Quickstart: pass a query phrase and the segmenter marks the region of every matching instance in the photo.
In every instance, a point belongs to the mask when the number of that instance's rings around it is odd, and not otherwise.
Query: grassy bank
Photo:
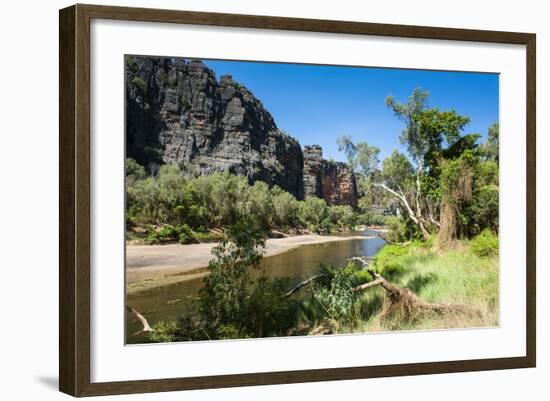
[[[384,247],[375,258],[372,264],[381,275],[399,287],[407,287],[426,302],[448,304],[463,304],[480,313],[463,314],[428,315],[417,319],[409,320],[386,318],[382,320],[380,312],[382,308],[384,293],[382,288],[372,288],[362,294],[356,304],[360,318],[360,327],[342,327],[341,331],[360,331],[364,332],[396,330],[478,327],[498,326],[498,309],[499,279],[498,256],[495,252],[479,251],[479,240],[475,241],[457,241],[451,249],[442,250],[431,242],[414,242],[407,246],[392,245]]]

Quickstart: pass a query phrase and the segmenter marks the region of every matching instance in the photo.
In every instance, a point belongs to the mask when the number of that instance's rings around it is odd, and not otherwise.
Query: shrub
[[[178,240],[178,234],[174,226],[170,225],[166,225],[159,228],[155,229],[148,233],[146,240],[146,242],[153,244],[165,243],[170,242],[174,242]]]
[[[352,280],[352,284],[354,287],[365,283],[373,280],[374,279],[372,275],[366,270],[362,269],[363,270],[358,270],[353,276]]]
[[[475,237],[470,241],[470,248],[473,253],[478,256],[482,257],[486,257],[496,255],[499,253],[499,240],[498,236],[494,234],[491,230],[485,229],[484,231]]]
[[[141,180],[145,179],[147,175],[146,174],[144,167],[140,165],[137,161],[131,158],[127,158],[125,162],[126,179],[129,184]]]
[[[316,197],[309,197],[299,203],[299,219],[302,225],[313,231],[319,232],[323,232],[323,229],[330,225],[330,220],[324,224],[321,223],[327,218],[328,208],[324,200]]]
[[[499,187],[492,184],[490,185],[482,186],[475,191],[474,197],[468,208],[466,208],[462,214],[465,225],[465,233],[470,237],[480,234],[485,229],[489,229],[494,232],[498,232],[499,226]]]
[[[192,105],[189,96],[185,95],[182,95],[180,99],[182,106],[186,109],[190,109]]]
[[[225,231],[229,239],[222,242],[211,251],[215,259],[210,261],[208,267],[209,273],[204,280],[204,286],[199,290],[200,304],[199,313],[203,321],[208,323],[208,338],[226,338],[233,333],[247,334],[251,323],[249,317],[249,307],[251,280],[250,276],[251,270],[257,270],[260,262],[265,244],[265,235],[250,218],[239,221]],[[225,330],[231,325],[230,333]]]
[[[176,227],[168,224],[152,230],[148,234],[146,238],[146,242],[153,244],[158,244],[178,242],[182,244],[187,244],[197,242],[193,232],[187,224],[182,224]]]
[[[340,269],[329,265],[321,265],[320,272],[323,276],[318,282],[314,291],[314,298],[324,309],[330,321],[345,324],[352,324],[356,317],[355,314],[354,303],[356,299],[356,294],[351,289],[356,285],[358,280],[357,275],[361,269],[353,263],[349,263]]]
[[[176,341],[177,337],[177,329],[176,322],[171,322],[161,321],[154,324],[152,328],[154,330],[149,334],[149,338],[152,342],[161,343],[168,342],[172,342]]]
[[[138,88],[143,92],[146,92],[147,86],[145,81],[140,77],[134,77],[132,80],[132,84],[136,86]]]
[[[271,190],[271,196],[273,215],[273,221],[274,225],[283,228],[291,226],[296,223],[298,212],[298,202],[294,197],[294,196],[278,187],[279,186],[274,186]]]
[[[262,274],[251,286],[249,296],[246,303],[246,321],[245,326],[248,332],[253,333],[254,337],[263,337],[283,334],[292,326],[293,320],[290,314],[289,302],[282,296],[288,289],[288,279],[283,278],[275,279],[270,279],[266,276]]]
[[[181,224],[183,225],[178,226],[177,230],[178,232],[178,242],[182,244],[186,244],[193,243],[197,242],[193,232],[190,227],[186,224]]]
[[[366,211],[357,217],[357,223],[368,226],[383,226],[387,224],[387,220],[393,217],[387,217],[381,214],[377,213],[373,211]]]
[[[139,69],[139,67],[136,62],[134,58],[135,57],[129,56],[126,60],[127,69],[132,72],[135,73],[137,73]]]
[[[386,235],[389,240],[396,243],[405,242],[408,240],[419,237],[418,227],[410,220],[404,217],[388,216],[385,220],[388,228],[388,232]]]
[[[351,206],[336,205],[329,207],[329,219],[333,226],[340,228],[346,229],[350,229],[355,226],[357,222],[355,214]]]

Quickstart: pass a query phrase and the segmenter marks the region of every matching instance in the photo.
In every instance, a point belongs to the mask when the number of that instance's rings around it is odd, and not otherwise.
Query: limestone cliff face
[[[329,204],[334,205],[349,205],[353,207],[357,207],[358,197],[355,174],[346,163],[325,160],[322,156],[322,149],[319,145],[304,146],[304,194],[306,197],[311,196],[322,198]]]
[[[278,129],[271,115],[251,92],[227,75],[217,81],[213,71],[200,61],[175,58],[129,56],[126,60],[126,154],[151,170],[162,164],[179,164],[188,174],[208,174],[218,171],[226,171],[248,177],[250,182],[261,180],[272,186],[276,184],[299,199],[312,195],[321,197],[331,204],[347,204],[355,206],[358,201],[354,174],[342,163],[323,161],[320,147],[306,147],[303,153],[298,141]]]

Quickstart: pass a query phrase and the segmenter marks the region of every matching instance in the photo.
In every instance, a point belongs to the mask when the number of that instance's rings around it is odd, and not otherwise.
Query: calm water
[[[321,262],[336,265],[344,265],[351,256],[374,256],[385,243],[381,238],[365,238],[311,245],[305,245],[281,254],[263,258],[261,264],[268,277],[291,277],[290,287],[316,273]],[[195,305],[199,289],[202,287],[203,275],[180,283],[144,291],[128,296],[127,303],[142,313],[147,319],[151,325],[158,321],[165,320],[175,320]],[[142,326],[130,315],[127,324],[127,343],[142,343],[145,339],[140,336],[132,336],[132,334],[140,330]],[[377,234],[369,230],[359,232],[353,232],[339,235],[348,236],[362,235],[367,236]]]

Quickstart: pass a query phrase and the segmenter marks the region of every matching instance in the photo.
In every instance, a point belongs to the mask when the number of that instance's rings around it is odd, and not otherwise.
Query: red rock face
[[[320,146],[316,145],[305,146],[303,152],[304,167],[303,168],[303,184],[305,197],[310,196],[315,196],[323,198],[322,181],[324,170],[322,154],[322,150]]]
[[[304,157],[304,194],[306,197],[311,196],[316,196],[325,200],[330,205],[348,205],[356,208],[358,200],[357,188],[355,175],[352,169],[345,164],[340,162],[328,161],[322,158],[322,148],[316,144],[311,146],[305,146],[303,153]]]

